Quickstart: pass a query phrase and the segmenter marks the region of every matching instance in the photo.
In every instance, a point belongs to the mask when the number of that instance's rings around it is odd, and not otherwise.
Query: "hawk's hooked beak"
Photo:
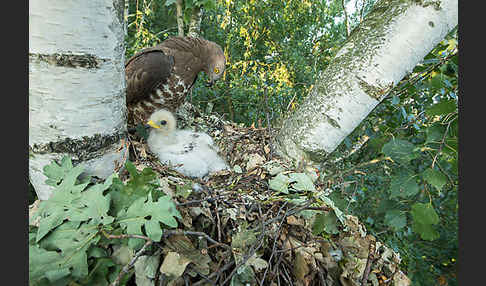
[[[151,120],[150,119],[147,123],[148,125],[154,128],[159,129],[160,127],[160,126],[156,124]]]

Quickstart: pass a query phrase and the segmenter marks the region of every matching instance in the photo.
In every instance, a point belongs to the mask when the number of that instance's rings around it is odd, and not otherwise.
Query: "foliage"
[[[457,35],[452,33],[414,69],[343,143],[323,167],[324,175],[334,191],[330,196],[340,209],[352,212],[366,220],[368,228],[382,240],[401,252],[404,266],[415,285],[431,285],[443,281],[455,286],[455,262],[457,258],[458,126],[457,104],[458,72]],[[249,125],[256,123],[263,126],[276,123],[278,118],[297,106],[312,87],[318,72],[324,69],[346,38],[342,1],[252,1],[216,0],[205,10],[201,25],[201,36],[218,43],[223,47],[228,60],[224,78],[211,89],[206,88],[201,79],[197,80],[190,99],[202,109],[215,111],[231,120]],[[174,1],[157,2],[137,1],[138,8],[132,3],[130,7],[129,29],[127,37],[127,58],[140,48],[151,46],[176,33]],[[296,193],[295,183],[288,175],[280,174],[270,180],[270,188],[285,193]],[[351,31],[369,10],[375,1],[355,1],[355,11],[347,14]],[[323,228],[326,218],[320,215],[314,233],[334,232]],[[187,24],[189,10],[183,14]]]
[[[296,192],[301,191],[315,191],[315,188],[311,178],[304,173],[290,173],[288,176],[280,172],[277,176],[269,180],[269,187],[274,190],[280,192],[288,194],[289,192],[289,186],[292,182],[291,189]]]
[[[113,174],[102,183],[90,183],[90,177],[80,178],[83,168],[82,164],[74,167],[69,157],[64,157],[59,165],[54,162],[44,167],[44,173],[48,178],[46,182],[55,187],[52,196],[49,200],[40,202],[38,210],[31,218],[31,222],[38,220],[37,226],[31,226],[29,230],[29,279],[31,285],[67,285],[71,280],[86,285],[107,285],[117,277],[107,273],[119,272],[120,267],[113,262],[108,252],[109,244],[126,244],[127,240],[107,240],[106,233],[145,235],[155,241],[159,241],[164,229],[177,227],[177,222],[173,217],[181,217],[170,197],[161,195],[154,181],[155,177],[152,170],[146,169],[139,173],[129,161],[126,166],[132,176],[125,184]],[[128,245],[134,249],[140,248],[140,238],[129,238]]]
[[[424,58],[424,59],[355,130],[343,143],[332,156],[324,168],[337,187],[332,197],[340,206],[366,220],[369,230],[402,254],[404,267],[413,281],[413,285],[457,285],[455,271],[455,262],[457,258],[458,234],[457,200],[458,184],[458,99],[457,34],[453,32]],[[359,146],[365,142],[359,151],[353,152]]]
[[[204,5],[204,15],[201,24],[201,36],[221,45],[227,58],[227,67],[223,78],[211,89],[206,88],[203,80],[197,80],[193,89],[191,100],[203,110],[213,110],[233,121],[250,125],[257,122],[262,125],[273,122],[289,110],[295,108],[311,88],[318,71],[323,70],[346,37],[341,1],[302,1],[298,0],[278,1],[235,1],[227,0],[197,1],[184,1],[184,16],[186,24],[193,5]],[[175,1],[162,1],[163,5],[154,1],[131,1],[129,16],[126,57],[130,57],[135,52],[142,48],[152,46],[177,33],[175,15]],[[351,27],[356,26],[375,1],[361,1],[356,13],[348,15]]]

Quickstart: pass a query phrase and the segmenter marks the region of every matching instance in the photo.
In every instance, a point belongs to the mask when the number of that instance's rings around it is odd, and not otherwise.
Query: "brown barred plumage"
[[[200,71],[204,71],[209,77],[209,85],[211,85],[223,75],[226,62],[222,48],[217,44],[202,38],[184,37],[171,37],[154,47],[145,49],[136,54],[128,60],[125,66],[126,78],[126,98],[128,110],[128,120],[129,124],[145,123],[146,119],[157,109],[164,108],[174,112],[183,103],[197,78]]]

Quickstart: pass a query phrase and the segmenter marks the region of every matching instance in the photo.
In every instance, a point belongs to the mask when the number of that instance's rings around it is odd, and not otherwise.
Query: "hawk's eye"
[[[214,68],[214,73],[218,74],[219,73],[219,69],[218,68]]]
[[[160,122],[161,125],[166,125],[167,123],[167,121],[165,120],[163,120],[161,121]]]

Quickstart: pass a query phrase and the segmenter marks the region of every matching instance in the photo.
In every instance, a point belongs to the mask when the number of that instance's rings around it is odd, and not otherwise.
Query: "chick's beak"
[[[160,126],[156,124],[151,120],[150,119],[147,123],[148,125],[154,128],[159,129],[160,127]]]

